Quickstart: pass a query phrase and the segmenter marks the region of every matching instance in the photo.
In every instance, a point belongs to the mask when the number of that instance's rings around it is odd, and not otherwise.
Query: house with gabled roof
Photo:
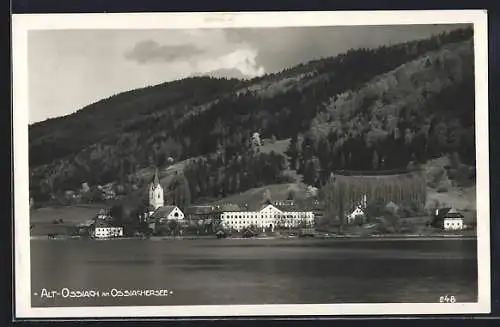
[[[167,205],[168,206],[164,206],[157,208],[149,218],[154,221],[158,223],[163,223],[171,220],[180,221],[184,219],[184,214],[177,206]]]
[[[96,217],[91,225],[90,235],[93,237],[98,239],[107,238],[124,237],[124,228],[121,226],[114,226],[112,217],[108,215],[104,215],[102,210]]]
[[[367,205],[367,197],[368,196],[364,195],[359,203],[350,214],[347,215],[347,223],[349,224],[353,223],[356,219],[357,217],[361,217],[364,221],[366,217],[366,213],[365,212]]]
[[[189,221],[193,223],[200,224],[209,223],[220,217],[220,212],[215,205],[192,205],[187,208],[185,212],[185,218],[189,220]]]
[[[432,223],[431,222],[432,226],[446,230],[462,230],[464,227],[464,215],[460,213],[453,208],[440,208],[436,209]]]

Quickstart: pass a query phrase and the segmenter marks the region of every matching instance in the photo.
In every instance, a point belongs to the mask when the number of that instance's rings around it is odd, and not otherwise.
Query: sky
[[[249,78],[275,72],[315,59],[337,55],[352,48],[375,47],[424,38],[460,27],[456,25],[402,25],[396,26],[293,27],[275,28],[216,29],[110,30],[64,30],[30,31],[28,38],[28,64],[29,122],[33,123],[75,112],[87,105],[121,92],[196,75],[206,75],[221,77]]]

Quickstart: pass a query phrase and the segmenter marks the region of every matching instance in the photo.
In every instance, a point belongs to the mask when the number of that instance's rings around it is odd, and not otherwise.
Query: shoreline
[[[101,241],[114,241],[133,240],[156,241],[186,241],[209,240],[230,240],[239,241],[243,240],[254,241],[275,240],[292,241],[309,241],[313,240],[330,241],[334,240],[365,241],[433,241],[437,240],[441,241],[448,240],[477,240],[477,235],[456,235],[452,234],[430,235],[409,235],[375,235],[371,236],[357,235],[342,235],[330,236],[308,237],[284,237],[276,236],[243,238],[245,237],[230,237],[219,239],[215,236],[195,237],[185,236],[187,237],[157,236],[153,236],[148,238],[138,237],[123,237],[96,239],[91,238],[74,236],[62,237],[51,239],[46,236],[30,236],[30,240],[35,241],[45,240],[50,241],[66,241],[70,240]]]

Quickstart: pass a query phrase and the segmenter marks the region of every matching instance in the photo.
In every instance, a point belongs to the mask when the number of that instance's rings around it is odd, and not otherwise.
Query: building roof
[[[222,204],[218,206],[218,210],[224,212],[231,212],[242,211],[245,209],[242,209],[239,205],[231,203],[226,203],[228,204]]]
[[[282,211],[287,212],[296,211],[300,211],[297,205],[295,204],[284,204],[282,205],[273,205],[273,206]]]
[[[107,219],[99,219],[95,221],[94,226],[95,227],[97,228],[101,227],[112,227],[111,224],[111,220]]]
[[[173,210],[177,208],[178,207],[174,206],[169,205],[167,206],[160,207],[150,216],[153,218],[159,218],[168,216]]]
[[[286,204],[280,205],[271,204],[266,202],[266,203],[250,207],[247,210],[243,209],[240,211],[259,212],[269,206],[272,206],[277,209],[283,212],[288,212],[313,211],[311,210],[306,210],[299,208],[299,206],[295,204],[291,204],[287,205]]]
[[[443,218],[447,219],[452,218],[464,218],[464,217],[461,213],[455,212],[449,212],[445,214]]]
[[[186,214],[192,214],[197,215],[210,214],[215,212],[216,211],[214,206],[206,205],[200,205],[198,206],[191,206],[186,209]]]

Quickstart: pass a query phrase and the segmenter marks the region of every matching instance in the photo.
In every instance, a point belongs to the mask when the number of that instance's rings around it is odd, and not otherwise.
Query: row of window
[[[95,236],[98,237],[109,237],[113,236],[114,237],[123,236],[123,229],[121,228],[96,228],[95,231]]]
[[[444,226],[446,230],[447,229],[459,229],[463,227],[463,224],[460,222],[445,222]]]
[[[224,221],[223,223],[227,225],[234,226],[251,226],[249,225],[263,226],[274,225],[273,223],[269,221],[262,223],[263,222],[259,223],[254,221]],[[297,225],[297,223],[291,222],[285,222],[283,225],[286,227],[290,226]]]
[[[226,219],[222,219],[222,221],[230,223],[251,223],[255,224],[265,222],[269,223],[273,222],[286,223],[292,223],[297,221],[297,219],[293,219],[275,220],[271,219],[259,220],[255,219],[251,220],[240,220]],[[311,221],[314,219],[308,219],[307,220]]]
[[[282,218],[309,218],[315,216],[311,213],[298,213],[300,214],[295,213],[293,214],[289,214],[283,215],[279,214],[272,216],[274,215],[266,215],[250,214],[236,215],[224,214],[223,213],[222,218],[231,219],[246,218],[255,219],[259,218],[262,219],[273,218],[277,219]]]
[[[255,221],[251,221],[245,220],[247,221],[235,220],[229,220],[223,222],[230,225],[259,225],[259,223],[262,224],[262,221],[258,222],[254,220]],[[265,221],[264,224],[266,225],[272,223],[269,221]]]

